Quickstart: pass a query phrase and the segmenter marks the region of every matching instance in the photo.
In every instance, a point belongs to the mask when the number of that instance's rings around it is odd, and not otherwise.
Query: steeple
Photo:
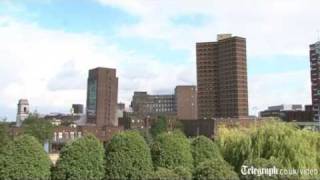
[[[29,104],[27,99],[20,99],[18,103],[18,107],[16,121],[16,126],[19,127],[21,126],[23,121],[29,116]]]

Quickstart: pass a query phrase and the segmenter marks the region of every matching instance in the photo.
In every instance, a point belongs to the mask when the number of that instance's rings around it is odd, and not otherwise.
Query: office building
[[[143,91],[144,92],[134,92],[134,95],[132,99],[131,106],[133,111],[136,115],[141,117],[154,116],[162,115],[165,116],[175,115],[175,96],[173,95],[149,95],[148,93]]]
[[[192,120],[197,119],[197,91],[196,86],[192,86],[188,85],[189,86],[176,86],[175,91],[176,111],[177,115],[177,119],[184,120]]]
[[[233,36],[230,34],[224,34],[220,35],[219,34],[216,42],[201,42],[196,44],[197,70],[197,84],[198,96],[197,94],[198,102],[198,118],[203,119],[228,118],[240,118],[248,116],[248,100],[247,77],[246,48],[246,39],[241,37]]]
[[[72,109],[74,114],[83,114],[83,108],[84,110],[83,105],[84,104],[72,104]]]
[[[267,108],[269,109],[260,112],[260,117],[266,118],[267,117],[271,117],[278,118],[284,121],[289,122],[309,122],[313,121],[313,113],[312,109],[310,105],[305,105],[305,107],[303,110],[302,105],[294,104],[296,105],[285,105],[271,106]]]
[[[311,72],[310,70],[311,81],[312,101],[312,103],[314,114],[313,120],[316,121],[320,121],[320,41],[310,45],[310,62]]]
[[[116,69],[98,67],[94,69],[89,70],[89,73],[87,89],[87,124],[93,124],[100,127],[111,126],[118,126],[118,120],[116,116],[117,108],[118,86],[118,79],[116,76]]]
[[[282,110],[280,111],[289,110],[293,111],[296,110],[303,110],[303,106],[300,104],[281,104],[283,105],[270,106],[269,105],[268,110]]]

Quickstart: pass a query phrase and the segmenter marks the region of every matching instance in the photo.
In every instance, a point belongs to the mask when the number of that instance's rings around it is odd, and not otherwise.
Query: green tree
[[[155,137],[160,134],[167,131],[168,129],[168,123],[166,118],[162,116],[159,116],[151,126],[150,133],[151,133],[153,137]]]
[[[225,160],[234,167],[235,167],[236,172],[240,172],[241,167],[245,160],[250,159],[252,155],[252,151],[253,151],[251,143],[252,143],[250,133],[244,130],[237,127],[238,128],[233,128],[220,127],[219,126],[218,137],[217,141],[221,152]]]
[[[177,174],[179,177],[179,179],[184,180],[191,180],[192,178],[192,174],[190,169],[189,168],[185,168],[185,167],[180,166],[178,167],[177,167],[173,170],[175,174]]]
[[[223,127],[219,127],[219,132],[218,143],[225,160],[235,167],[236,171],[240,174],[240,168],[245,161],[251,162],[255,159],[259,158],[268,159],[275,158],[281,164],[283,168],[290,169],[319,169],[319,154],[320,142],[319,133],[314,133],[309,131],[301,130],[294,124],[282,122],[278,120],[270,120],[261,122],[256,126],[228,128]],[[314,177],[300,174],[300,178],[312,178]]]
[[[191,146],[191,150],[194,161],[194,165],[195,167],[202,162],[207,160],[218,159],[223,159],[223,158],[217,145],[210,139],[204,136],[199,136],[192,140]]]
[[[47,154],[44,150],[42,146],[34,137],[27,135],[23,135],[18,137],[11,143],[6,146],[6,151],[4,151],[0,157],[0,179],[11,180],[28,180],[30,179],[41,180],[50,179],[50,172],[51,162]]]
[[[217,179],[221,179],[238,180],[239,178],[237,174],[233,169],[233,167],[229,165],[226,161],[217,159],[215,159],[211,160],[205,161],[199,164],[195,169],[194,174],[194,178],[198,180]]]
[[[193,160],[191,152],[191,148],[189,140],[187,139],[183,133],[179,132],[175,132],[171,133],[164,133],[156,137],[154,144],[152,146],[152,154],[154,165],[157,167],[162,167],[170,169],[174,169],[175,167],[182,166],[186,168],[192,169],[193,167]]]
[[[150,175],[152,176],[147,178],[149,179],[156,180],[163,180],[176,179],[180,179],[179,175],[177,174],[172,170],[166,168],[162,168],[160,167]]]
[[[293,124],[275,121],[271,121],[258,128],[251,136],[252,140],[253,158],[259,158],[259,157],[267,159],[274,157],[278,159],[285,167],[292,168],[300,169],[317,168],[316,151],[311,145],[309,141],[312,140],[306,138],[307,134],[303,131],[299,130],[297,126],[293,125]]]
[[[156,171],[154,171],[151,175],[147,177],[147,179],[158,180],[167,180],[171,179],[180,180],[191,180],[192,178],[192,174],[188,168],[186,168],[179,166],[181,167],[173,168],[175,169],[170,169],[159,167],[158,167]]]
[[[96,137],[92,135],[87,135],[72,142],[71,142],[62,148],[59,159],[57,162],[56,166],[53,170],[53,176],[52,174],[53,179],[61,180],[68,179],[86,179],[88,180],[103,179],[105,174],[105,154],[104,147]]]
[[[39,140],[39,142],[43,144],[47,141],[49,141],[52,139],[53,135],[54,128],[52,124],[48,121],[44,119],[38,117],[38,115],[31,115],[23,122],[22,126],[24,134],[28,134],[35,137]]]
[[[149,129],[141,129],[143,130],[139,130],[140,135],[143,137],[148,145],[149,147],[153,142],[153,138],[149,131]]]
[[[8,124],[4,122],[0,122],[0,154],[2,150],[5,150],[6,145],[10,142],[9,129]]]
[[[311,148],[311,150],[315,151],[316,154],[315,154],[317,161],[318,166],[320,169],[320,150],[319,152],[320,148],[320,134],[319,132],[315,132],[306,130],[302,130],[304,131],[300,131],[301,136],[304,137],[304,140],[308,140],[308,142]]]
[[[128,131],[122,132],[114,135],[106,147],[106,177],[109,179],[142,179],[151,174],[153,168],[150,150],[147,144],[142,136],[136,131]]]

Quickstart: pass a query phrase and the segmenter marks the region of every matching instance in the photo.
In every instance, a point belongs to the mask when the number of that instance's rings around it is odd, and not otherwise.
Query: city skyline
[[[319,20],[312,18],[318,15],[316,8],[320,4],[316,1],[276,1],[264,3],[255,3],[256,10],[251,10],[253,1],[245,1],[240,4],[236,1],[229,1],[225,3],[214,1],[202,1],[198,3],[191,1],[176,1],[171,3],[164,1],[152,3],[141,0],[133,2],[100,0],[94,1],[77,1],[77,4],[58,0],[41,2],[36,0],[21,2],[7,0],[0,2],[0,73],[2,87],[0,91],[0,117],[7,116],[11,122],[15,120],[17,102],[21,98],[28,98],[30,105],[30,109],[43,113],[56,112],[67,112],[72,104],[77,103],[85,104],[87,71],[92,68],[100,66],[117,69],[119,80],[119,102],[125,102],[128,107],[133,91],[147,91],[153,94],[172,94],[176,85],[196,85],[196,69],[195,46],[196,42],[207,41],[214,41],[217,34],[222,33],[230,33],[247,38],[249,110],[251,115],[253,106],[261,110],[271,105],[282,104],[311,104],[311,94],[309,54],[309,45],[317,41],[317,25]],[[157,8],[163,9],[162,13],[158,14]],[[227,6],[229,2],[236,4],[231,7]]]

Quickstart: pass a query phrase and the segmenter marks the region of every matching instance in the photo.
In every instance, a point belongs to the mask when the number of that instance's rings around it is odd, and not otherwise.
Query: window
[[[57,134],[58,133],[54,132],[53,141],[57,141]]]
[[[58,139],[62,139],[63,137],[63,136],[62,132],[59,132],[58,135]]]

